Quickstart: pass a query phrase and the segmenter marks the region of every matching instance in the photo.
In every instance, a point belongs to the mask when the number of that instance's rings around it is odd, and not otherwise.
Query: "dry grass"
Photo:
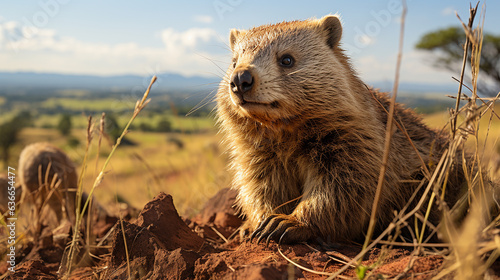
[[[151,84],[142,100],[138,101],[132,117],[113,146],[104,150],[101,145],[103,135],[102,124],[104,116],[101,120],[101,124],[98,135],[100,140],[96,143],[92,141],[94,137],[94,123],[90,116],[86,134],[86,146],[83,157],[77,195],[80,198],[86,185],[90,198],[81,206],[77,198],[77,209],[83,209],[76,213],[76,220],[73,231],[73,238],[63,257],[59,271],[60,276],[68,278],[74,266],[93,258],[91,251],[92,246],[88,229],[86,242],[82,241],[81,234],[83,213],[89,206],[92,196],[100,191],[104,193],[110,193],[109,188],[113,189],[112,193],[117,195],[112,198],[115,203],[120,196],[120,201],[129,194],[131,199],[140,207],[160,191],[166,191],[175,195],[175,191],[181,191],[185,198],[194,198],[195,202],[189,201],[180,204],[202,205],[201,200],[208,199],[202,195],[213,195],[199,191],[207,188],[207,182],[214,182],[216,178],[221,177],[220,171],[224,169],[214,164],[221,161],[216,159],[218,152],[218,147],[212,143],[208,145],[201,141],[189,143],[189,150],[185,146],[185,136],[178,136],[174,138],[164,139],[160,145],[153,147],[149,146],[157,141],[151,139],[163,134],[155,134],[135,136],[128,134],[130,125],[150,100],[146,100]],[[191,193],[184,185],[170,190],[164,188],[163,184],[172,176],[187,179],[189,175],[191,183],[198,178],[199,185],[193,188]],[[134,152],[130,148],[116,149],[126,136],[133,142],[142,144],[131,148],[141,149]],[[94,161],[91,160],[92,148],[97,149]],[[93,162],[95,162],[94,172],[89,171],[88,166]],[[215,178],[199,178],[206,173]],[[217,191],[221,186],[213,185],[213,192]],[[143,195],[145,202],[137,198],[139,194]],[[185,212],[197,212],[197,210],[184,209]],[[111,160],[116,154],[121,160]],[[129,189],[137,192],[122,192]],[[120,214],[120,224],[123,228],[123,223]],[[109,183],[106,190],[105,180]],[[211,135],[208,139],[217,139]],[[90,225],[90,216],[86,225]],[[137,181],[131,180],[133,176]],[[176,180],[182,184],[182,180]],[[89,185],[89,181],[94,183]]]
[[[190,217],[197,213],[205,201],[219,190],[230,185],[230,175],[227,171],[227,156],[222,152],[226,149],[220,145],[221,136],[217,134],[215,127],[211,130],[203,133],[191,134],[144,132],[133,131],[126,137],[136,143],[136,146],[124,146],[117,150],[114,156],[115,160],[109,163],[109,173],[95,192],[94,197],[104,205],[115,203],[117,195],[136,208],[141,208],[160,191],[173,195],[177,208],[182,216]],[[23,147],[34,142],[49,142],[63,149],[74,162],[81,165],[76,169],[80,171],[85,153],[84,148],[72,148],[66,145],[66,139],[59,136],[58,130],[35,128],[27,128],[22,131],[19,143],[14,147],[12,155],[19,154]],[[102,166],[112,147],[103,139],[99,153],[98,141],[93,141],[89,153],[89,168],[84,177],[84,191],[88,192],[96,175],[95,166]],[[73,130],[74,135],[79,139],[81,143],[85,143],[85,130]],[[181,149],[176,142],[183,144]],[[14,161],[13,166],[18,166]]]
[[[230,177],[226,170],[227,160],[219,145],[220,137],[213,131],[196,134],[152,133],[135,132],[127,134],[127,138],[138,145],[121,147],[112,154],[113,148],[107,141],[101,138],[102,134],[94,121],[89,120],[89,129],[75,132],[83,143],[89,143],[87,148],[76,149],[65,146],[65,140],[54,130],[31,128],[24,130],[17,148],[19,152],[23,146],[32,142],[47,141],[64,148],[72,161],[81,163],[79,169],[82,176],[79,191],[91,192],[94,188],[94,196],[101,205],[109,205],[112,213],[116,213],[117,197],[135,207],[141,209],[145,203],[162,191],[174,195],[177,208],[182,216],[189,217],[197,213],[206,201],[220,189],[229,186]],[[65,253],[60,272],[61,276],[70,272],[74,266],[96,258],[92,253],[97,247],[95,237],[90,236],[90,215],[86,221],[87,227],[76,226],[83,223],[83,217],[80,212],[79,221],[74,226],[74,232],[79,232],[72,242],[74,251]],[[27,219],[31,205],[23,205],[18,224],[19,237],[17,247],[25,247],[37,237],[23,229],[29,229],[33,223]],[[101,182],[98,176],[102,176],[101,167],[106,170],[104,178]],[[5,244],[7,239],[0,238],[0,244]],[[113,155],[113,160],[108,162],[105,168],[105,163]],[[99,141],[90,139],[99,137]],[[85,227],[86,235],[82,231]]]
[[[466,150],[473,151],[478,148],[477,152],[481,159],[482,164],[486,167],[489,174],[492,178],[497,180],[500,179],[499,161],[500,147],[500,119],[493,114],[493,112],[500,112],[500,104],[496,104],[491,110],[485,111],[486,115],[481,118],[477,123],[478,129],[476,133],[477,137],[469,137],[465,143]],[[433,128],[438,129],[449,129],[449,112],[439,112],[428,115],[424,117],[424,123]],[[458,122],[462,124],[465,120],[465,116],[459,116]]]
[[[92,199],[92,196],[95,190],[101,183],[107,171],[107,167],[115,152],[120,145],[128,131],[131,124],[150,101],[148,97],[151,88],[156,79],[154,75],[142,99],[137,101],[133,114],[129,121],[123,130],[122,134],[118,137],[100,170],[99,173],[95,179],[86,201],[84,203],[82,208],[81,203],[81,199],[83,195],[83,177],[86,172],[90,146],[92,142],[94,125],[90,116],[88,120],[86,148],[84,158],[82,165],[82,170],[79,179],[77,191],[76,208],[76,220],[73,226],[73,234],[72,241],[66,249],[62,258],[58,273],[63,279],[69,279],[73,266],[78,263],[77,256],[82,254],[79,252],[84,248],[84,254],[83,258],[90,255],[90,244],[86,244],[85,248],[81,242],[81,233],[80,231],[84,214]],[[130,268],[129,270],[129,279],[130,277]]]
[[[360,280],[372,276],[371,271],[384,261],[382,256],[373,267],[361,266],[360,261],[369,249],[382,244],[385,248],[395,246],[411,246],[415,248],[413,256],[437,253],[427,241],[438,230],[446,244],[437,245],[442,249],[438,252],[447,260],[445,268],[432,279],[438,279],[451,276],[458,279],[479,279],[485,277],[489,267],[500,254],[500,240],[497,229],[500,216],[491,216],[499,214],[499,204],[494,198],[498,195],[498,184],[489,182],[489,179],[498,180],[498,154],[492,153],[491,150],[498,150],[499,129],[500,119],[495,111],[496,98],[482,100],[477,94],[477,87],[482,39],[482,29],[484,21],[484,8],[482,22],[474,29],[472,28],[477,7],[472,9],[468,25],[463,24],[467,39],[464,49],[464,61],[457,98],[456,108],[450,110],[446,118],[442,114],[429,117],[426,121],[433,126],[439,126],[450,133],[449,149],[444,153],[431,176],[422,180],[421,185],[425,190],[422,196],[416,198],[419,202],[415,209],[404,209],[398,213],[392,224],[377,238],[370,243],[370,230],[362,251],[341,269],[327,279],[336,279],[351,265],[358,262],[357,275]],[[453,222],[456,209],[449,209],[443,199],[446,189],[447,178],[452,167],[461,161],[467,176],[468,191],[464,196],[462,201],[471,206],[466,211],[466,218],[460,226]],[[415,236],[413,242],[393,242],[398,234],[397,229],[411,222],[415,220]],[[433,203],[437,203],[443,211],[443,219],[440,225],[427,225],[427,218]],[[462,94],[463,73],[468,70],[472,77],[470,92]],[[470,70],[465,67],[469,49],[471,53]],[[423,218],[415,215],[418,209],[427,209]],[[435,229],[430,235],[425,235],[425,225]],[[455,156],[459,150],[468,151],[459,156]],[[396,278],[409,277],[405,272]],[[410,269],[413,262],[410,262],[406,271]],[[458,102],[463,98],[466,102]],[[373,206],[377,205],[377,197]]]
[[[230,177],[226,170],[226,159],[218,145],[219,137],[213,133],[190,135],[180,135],[157,133],[143,133],[139,134],[130,134],[129,139],[139,144],[133,147],[125,147],[116,153],[117,160],[110,163],[109,168],[110,172],[96,191],[95,195],[98,200],[104,203],[114,203],[116,195],[133,206],[140,209],[158,193],[162,191],[170,194],[174,197],[177,209],[182,216],[190,217],[197,213],[204,202],[222,188],[229,186]],[[167,141],[171,136],[184,143],[182,148],[171,142]],[[92,181],[93,175],[90,171],[84,178],[85,182]],[[106,154],[108,148],[103,148],[103,153]],[[103,159],[99,159],[99,165],[103,164]]]
[[[103,141],[102,145],[88,140],[88,151],[66,148],[70,157],[76,162],[82,162],[81,190],[93,192],[95,197],[104,204],[114,203],[118,197],[139,209],[161,191],[171,194],[181,215],[188,217],[194,215],[208,198],[220,189],[230,185],[230,177],[226,169],[227,160],[219,143],[219,137],[213,130],[204,134],[131,133],[126,136],[138,146],[122,147],[116,151]],[[438,113],[424,117],[424,122],[431,127],[448,131],[452,137],[449,152],[444,154],[435,171],[430,177],[422,181],[421,186],[425,189],[424,196],[414,198],[419,201],[418,208],[427,209],[428,204],[423,203],[429,198],[442,204],[441,198],[433,191],[439,189],[445,191],[445,179],[453,163],[457,161],[465,161],[465,158],[453,158],[454,150],[460,147],[464,147],[473,154],[473,162],[464,162],[464,166],[469,166],[469,192],[466,198],[472,205],[467,217],[460,228],[450,222],[452,214],[450,210],[445,210],[444,220],[439,230],[447,242],[436,246],[447,260],[447,266],[434,278],[438,279],[452,275],[466,279],[473,279],[485,276],[488,268],[500,254],[500,238],[497,231],[499,217],[490,217],[488,212],[492,196],[486,185],[482,172],[487,173],[495,180],[500,179],[500,140],[500,119],[496,112],[500,112],[500,104],[492,105],[492,101],[479,102],[476,92],[478,59],[481,49],[482,25],[477,30],[472,30],[466,25],[465,29],[472,47],[472,92],[461,90],[471,97],[462,102],[462,107],[446,112]],[[414,255],[428,254],[434,245],[427,243],[423,228],[416,229],[414,242],[395,242],[395,230],[415,221],[416,209],[405,209],[397,215],[392,224],[379,236],[366,243],[364,250],[330,278],[341,277],[343,272],[361,259],[366,252],[375,246],[407,246],[415,248]],[[34,142],[38,140],[49,141],[59,146],[65,146],[64,140],[57,136],[55,131],[39,129],[26,129],[21,137]],[[363,272],[359,277],[368,277],[375,267],[360,267]],[[84,140],[87,136],[85,131],[78,131],[76,136]],[[68,255],[68,264],[73,263]],[[90,168],[85,171],[86,163]],[[103,171],[107,172],[103,180]],[[377,263],[383,263],[382,257]],[[112,155],[115,159],[109,162]],[[182,147],[177,143],[183,143]]]

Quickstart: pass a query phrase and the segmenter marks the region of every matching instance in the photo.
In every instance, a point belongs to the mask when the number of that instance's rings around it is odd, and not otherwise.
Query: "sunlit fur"
[[[318,20],[295,21],[261,26],[245,31],[232,30],[230,38],[233,61],[220,85],[217,96],[219,121],[232,157],[231,168],[234,173],[234,186],[239,192],[237,203],[247,220],[246,225],[250,231],[254,230],[263,219],[274,213],[288,214],[308,231],[296,233],[295,240],[315,238],[322,238],[335,241],[360,239],[366,230],[377,185],[383,151],[387,114],[378,103],[377,98],[387,110],[390,104],[386,95],[370,91],[357,76],[339,45],[342,29],[340,22],[335,16],[328,16]],[[378,227],[385,227],[394,216],[393,211],[403,208],[419,183],[404,183],[400,180],[422,179],[421,162],[409,142],[399,129],[393,134],[384,187],[383,186],[378,217]],[[396,119],[402,122],[425,162],[431,165],[436,164],[447,140],[436,132],[427,128],[416,114],[398,105],[396,109]],[[245,96],[245,100],[262,104],[244,107],[237,104],[229,84],[232,72],[240,69],[247,69],[253,73],[254,85],[251,91]],[[290,54],[296,60],[292,68],[281,67],[278,60],[284,54]],[[458,193],[459,182],[448,186],[449,193]],[[301,196],[296,202],[283,204]],[[448,197],[450,203],[454,202],[455,197]],[[437,219],[440,215],[432,215],[431,219]]]

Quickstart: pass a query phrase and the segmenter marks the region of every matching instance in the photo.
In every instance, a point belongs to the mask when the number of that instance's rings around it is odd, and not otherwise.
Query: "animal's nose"
[[[251,90],[253,86],[253,77],[250,71],[248,70],[238,70],[240,71],[236,71],[232,74],[231,81],[231,90],[241,98],[242,95],[247,92]]]

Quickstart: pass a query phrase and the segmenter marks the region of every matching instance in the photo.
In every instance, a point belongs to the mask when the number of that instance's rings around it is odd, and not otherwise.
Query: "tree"
[[[0,125],[0,150],[2,153],[2,157],[5,168],[8,165],[10,157],[10,148],[17,142],[20,131],[26,126],[30,125],[31,121],[31,115],[26,112],[21,112],[11,120],[4,123]]]
[[[460,73],[460,68],[462,64],[463,54],[463,45],[466,39],[464,31],[461,27],[450,27],[425,34],[416,45],[416,48],[432,52],[436,55],[434,66],[438,68],[443,68],[454,72],[455,73]],[[491,34],[485,33],[483,39],[483,43],[480,64],[480,70],[481,74],[486,76],[489,83],[483,81],[478,86],[479,91],[486,95],[495,95],[499,92],[500,84],[500,36],[496,36]],[[471,51],[469,51],[467,61],[470,62]]]
[[[10,147],[17,141],[20,128],[16,124],[11,121],[10,121],[0,125],[0,146],[2,154],[3,162],[5,167],[9,165],[8,164],[10,156],[9,151],[10,151]]]
[[[59,120],[58,126],[57,127],[60,132],[63,136],[67,136],[71,133],[72,125],[71,116],[68,114],[62,114]]]
[[[172,128],[171,126],[171,122],[168,120],[164,118],[165,119],[161,119],[157,124],[156,130],[159,132],[171,132]]]
[[[113,144],[115,143],[117,139],[121,136],[123,130],[120,126],[115,115],[111,114],[108,115],[106,115],[105,126],[105,133],[110,136],[109,137]],[[127,137],[123,137],[122,140],[121,145],[124,146],[130,146],[137,145],[132,141],[127,138]]]
[[[114,143],[122,133],[122,129],[120,129],[120,127],[116,118],[113,114],[108,114],[110,115],[106,115],[105,126],[105,131],[110,137],[112,142]]]
[[[146,122],[143,122],[139,124],[139,130],[140,130],[144,132],[150,132],[155,130],[153,128],[150,124]]]

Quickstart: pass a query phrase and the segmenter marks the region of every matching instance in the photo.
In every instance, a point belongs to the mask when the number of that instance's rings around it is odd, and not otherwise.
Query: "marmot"
[[[289,243],[319,238],[336,242],[360,239],[366,231],[381,168],[387,118],[390,101],[386,95],[371,90],[359,79],[339,45],[342,29],[339,17],[330,15],[320,19],[286,22],[256,27],[249,30],[231,30],[229,43],[232,53],[232,63],[220,84],[217,95],[217,108],[220,127],[225,134],[231,157],[231,167],[235,174],[234,187],[240,191],[236,203],[246,218],[246,226],[251,232],[257,228],[259,237]],[[392,137],[388,164],[378,212],[378,227],[383,230],[394,217],[394,210],[402,209],[416,189],[423,175],[421,162],[405,135],[397,129]],[[437,163],[448,143],[446,136],[425,126],[414,112],[396,104],[396,119],[402,123],[424,161],[430,165]],[[457,199],[463,176],[461,167],[456,167],[450,177],[455,179],[447,185],[447,202],[452,205]],[[436,222],[440,214],[432,214],[431,221]]]
[[[22,188],[22,201],[26,201],[26,198],[30,198],[36,205],[41,205],[41,203],[48,203],[49,208],[56,216],[55,226],[64,218],[69,218],[70,222],[74,222],[76,193],[78,176],[74,164],[64,152],[55,146],[48,143],[35,143],[27,146],[23,149],[20,155],[18,168],[19,176],[18,180]],[[58,187],[52,191],[51,191],[54,187]]]

